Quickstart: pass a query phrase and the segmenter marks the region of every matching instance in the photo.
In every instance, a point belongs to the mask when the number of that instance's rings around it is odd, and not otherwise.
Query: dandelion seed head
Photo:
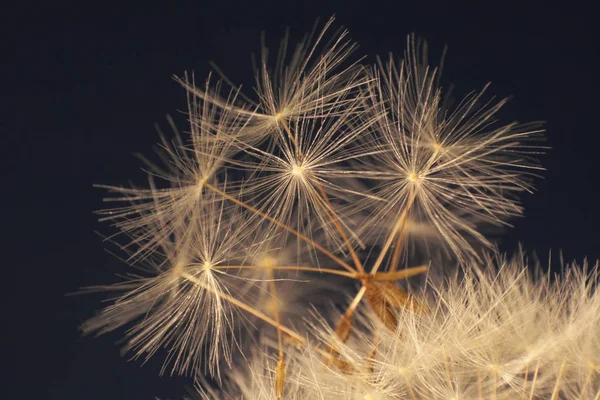
[[[82,329],[103,333],[134,322],[127,334],[128,347],[136,357],[148,358],[164,348],[174,373],[209,373],[219,378],[221,359],[231,367],[221,393],[211,392],[215,398],[273,399],[280,395],[284,375],[285,399],[333,399],[374,400],[394,398],[511,398],[530,389],[540,398],[552,391],[581,399],[599,387],[600,341],[593,336],[600,327],[600,301],[585,273],[568,275],[563,283],[535,282],[524,259],[482,255],[474,245],[493,246],[478,228],[483,224],[502,225],[522,211],[515,194],[533,189],[528,178],[539,168],[532,156],[539,149],[526,143],[542,131],[530,125],[492,123],[504,102],[481,102],[485,89],[467,96],[454,109],[446,106],[438,80],[440,72],[427,64],[426,48],[410,36],[403,60],[380,63],[370,72],[355,62],[343,67],[355,46],[342,30],[327,41],[323,40],[332,20],[299,43],[289,59],[287,37],[283,40],[273,69],[265,45],[256,70],[253,100],[235,88],[222,94],[220,82],[197,88],[193,76],[179,80],[187,88],[190,138],[167,140],[161,135],[161,166],[149,163],[149,187],[145,189],[108,187],[131,205],[103,212],[129,239],[136,263],[148,276],[135,276],[116,288],[125,291]],[[439,283],[429,276],[421,294],[430,311],[425,316],[410,311],[405,300],[414,298],[389,277],[409,248],[403,244],[416,237],[430,246],[447,248],[462,263],[460,272]],[[322,278],[325,272],[363,285],[364,300],[357,296],[351,321],[337,329],[302,301],[332,300],[328,285],[339,291],[347,287]],[[247,365],[233,363],[233,348],[243,349],[237,335],[247,322],[265,349],[243,358]],[[383,248],[375,263],[370,265],[370,252]],[[530,373],[541,371],[534,388]],[[374,248],[358,251],[366,239]]]
[[[292,171],[291,172],[293,176],[298,177],[298,178],[303,176],[305,171],[304,167],[302,165],[298,165],[294,164],[292,167]]]
[[[274,257],[270,255],[266,254],[255,258],[256,262],[256,264],[264,267],[269,268],[277,266],[279,264],[278,260]]]
[[[426,46],[410,36],[404,57],[397,62],[392,56],[388,62],[380,61],[372,74],[377,78],[372,85],[371,113],[378,115],[374,140],[388,150],[373,155],[370,167],[375,171],[374,178],[377,182],[375,195],[385,201],[374,202],[370,226],[361,227],[362,231],[388,220],[396,220],[407,208],[435,226],[446,247],[460,262],[480,256],[478,247],[492,247],[492,243],[480,232],[480,226],[506,225],[509,218],[521,215],[522,209],[516,196],[518,192],[532,190],[530,179],[540,168],[531,154],[537,150],[534,142],[541,131],[535,124],[495,124],[494,117],[506,101],[495,103],[481,101],[485,90],[469,95],[454,108],[448,107],[438,81],[440,70],[427,64]],[[471,218],[461,218],[465,211]]]

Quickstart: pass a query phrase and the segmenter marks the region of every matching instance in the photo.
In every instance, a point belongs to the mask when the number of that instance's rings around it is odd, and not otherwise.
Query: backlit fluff
[[[496,123],[495,115],[507,101],[482,101],[486,88],[465,97],[457,106],[450,108],[444,101],[444,94],[439,84],[439,70],[427,64],[427,47],[410,36],[404,58],[397,61],[391,56],[387,62],[381,61],[372,73],[378,78],[372,81],[372,112],[378,116],[374,129],[374,134],[382,147],[388,149],[373,156],[372,170],[381,172],[377,178],[376,195],[386,201],[374,203],[375,210],[370,221],[372,226],[395,221],[405,209],[413,219],[426,221],[435,226],[444,242],[461,261],[477,254],[470,242],[474,240],[488,246],[492,245],[478,229],[482,223],[505,224],[508,217],[520,215],[522,211],[515,194],[521,191],[532,191],[532,186],[526,177],[541,169],[532,156],[541,150],[535,142],[541,132],[538,125],[512,123],[504,125]]]
[[[286,37],[273,64],[264,48],[256,72],[253,97],[225,79],[198,86],[192,73],[177,79],[187,90],[189,132],[169,138],[161,134],[159,164],[142,157],[149,177],[146,188],[106,186],[116,207],[98,212],[118,230],[110,239],[124,238],[123,248],[134,271],[124,283],[100,288],[120,292],[111,304],[82,326],[84,332],[104,333],[128,325],[127,347],[135,357],[150,357],[165,348],[165,367],[175,374],[194,374],[204,396],[217,398],[280,399],[473,399],[586,397],[598,393],[598,340],[590,333],[598,329],[599,301],[592,281],[598,278],[597,267],[578,273],[576,265],[555,282],[538,273],[531,275],[522,256],[510,261],[500,256],[484,257],[480,247],[494,248],[481,229],[487,225],[501,226],[522,212],[516,194],[533,189],[529,178],[541,169],[533,157],[540,151],[535,141],[541,132],[535,124],[495,124],[494,117],[506,101],[484,102],[484,90],[468,96],[455,107],[447,107],[439,81],[439,71],[428,65],[425,46],[410,36],[404,58],[367,66],[349,58],[356,47],[343,30],[327,37],[333,20],[303,39],[289,58]],[[425,286],[414,289],[416,281],[401,282],[429,271]],[[451,258],[462,266],[456,273],[449,267]],[[216,388],[208,384],[206,375],[219,381]],[[331,305],[337,310],[330,316],[326,311]]]
[[[559,277],[543,273],[520,255],[510,260],[504,257],[486,258],[486,263],[466,266],[453,276],[448,278],[430,276],[424,291],[429,300],[431,314],[422,316],[404,311],[398,312],[399,323],[396,332],[388,331],[372,313],[367,312],[361,316],[361,323],[346,344],[337,343],[338,358],[346,363],[344,369],[330,363],[316,350],[328,346],[331,332],[323,329],[325,322],[311,323],[318,339],[301,351],[289,350],[289,379],[286,384],[286,399],[554,399],[593,399],[600,395],[600,342],[597,338],[600,327],[600,293],[596,290],[600,275],[598,267],[571,265],[568,272]],[[252,357],[248,370],[240,369],[233,373],[222,398],[276,399],[269,387],[273,385],[273,375],[264,352]]]

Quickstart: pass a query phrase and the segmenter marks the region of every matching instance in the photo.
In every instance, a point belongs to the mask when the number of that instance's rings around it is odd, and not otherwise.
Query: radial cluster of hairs
[[[187,91],[187,131],[182,135],[171,118],[172,136],[161,133],[154,160],[140,156],[148,175],[147,187],[104,186],[114,207],[99,211],[102,220],[111,222],[116,229],[107,239],[121,247],[130,272],[117,284],[87,288],[117,293],[108,306],[81,326],[84,332],[106,333],[126,326],[126,350],[135,358],[164,357],[162,373],[194,376],[195,397],[218,399],[600,399],[600,315],[600,297],[597,292],[598,266],[569,265],[556,277],[544,272],[520,252],[511,259],[499,254],[484,232],[508,226],[510,218],[523,214],[517,195],[534,190],[530,181],[542,170],[535,158],[542,150],[540,124],[499,123],[495,117],[506,100],[484,100],[486,87],[453,102],[440,85],[440,68],[428,65],[426,44],[409,35],[403,57],[378,58],[373,65],[355,57],[356,47],[345,30],[331,31],[332,18],[289,50],[286,35],[272,63],[265,45],[254,64],[255,80],[251,98],[228,79],[209,77],[199,85],[192,73],[175,78]]]

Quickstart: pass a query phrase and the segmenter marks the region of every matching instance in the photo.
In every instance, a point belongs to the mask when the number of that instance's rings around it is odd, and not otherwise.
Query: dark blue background
[[[464,94],[492,80],[491,94],[514,97],[500,115],[504,121],[546,120],[549,153],[542,157],[545,179],[537,181],[538,193],[523,198],[527,217],[515,221],[515,228],[500,236],[502,249],[513,250],[519,241],[546,261],[548,252],[563,249],[566,259],[600,256],[599,212],[597,202],[600,168],[598,164],[598,54],[596,13],[575,2],[561,2],[563,8],[549,8],[529,1],[499,6],[487,1],[476,7],[437,5],[433,2],[389,2],[290,2],[197,3],[188,9],[169,1],[160,6],[99,3],[104,7],[58,3],[21,5],[22,9],[5,14],[3,59],[2,112],[0,134],[5,152],[2,195],[5,254],[5,280],[9,287],[4,328],[11,338],[4,342],[11,358],[3,364],[18,371],[7,398],[80,399],[123,399],[182,398],[184,378],[158,378],[160,360],[153,360],[145,367],[124,361],[115,343],[124,331],[97,339],[80,337],[76,326],[99,309],[101,296],[64,297],[82,286],[110,282],[121,265],[105,251],[94,230],[109,231],[108,226],[99,224],[91,212],[102,207],[103,192],[92,188],[93,183],[120,184],[130,179],[142,183],[144,176],[132,152],[148,153],[157,138],[153,124],[185,107],[185,93],[170,77],[193,69],[200,78],[209,72],[208,62],[213,59],[234,81],[251,83],[250,53],[259,50],[260,31],[265,30],[274,50],[287,25],[291,27],[293,40],[312,28],[316,18],[337,14],[336,26],[345,25],[360,44],[359,53],[371,56],[404,51],[406,34],[413,32],[429,41],[433,61],[447,43],[449,48],[443,82],[456,84],[456,94]]]

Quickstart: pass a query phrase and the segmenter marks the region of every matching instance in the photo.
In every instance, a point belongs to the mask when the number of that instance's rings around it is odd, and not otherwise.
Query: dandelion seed
[[[349,115],[342,118],[305,118],[291,124],[289,128],[293,140],[281,139],[278,143],[277,152],[267,152],[257,147],[244,145],[241,150],[258,162],[236,162],[236,166],[242,166],[247,170],[252,171],[252,186],[246,187],[244,195],[248,199],[254,199],[258,209],[311,238],[321,229],[324,233],[324,244],[333,249],[347,250],[347,246],[354,246],[361,243],[347,223],[340,204],[346,204],[350,200],[371,196],[354,190],[351,185],[352,180],[369,174],[348,169],[345,164],[350,160],[371,155],[378,150],[354,147],[357,137],[365,133],[374,119],[355,124],[350,128],[345,124],[354,117]]]
[[[375,113],[379,116],[376,129],[380,139],[390,150],[374,156],[373,169],[381,172],[375,195],[388,201],[375,204],[372,225],[395,219],[405,208],[410,207],[409,218],[423,219],[434,225],[448,246],[460,260],[477,255],[467,237],[488,247],[492,245],[477,229],[480,223],[506,224],[506,218],[522,214],[514,193],[532,190],[525,177],[540,169],[531,157],[542,149],[528,144],[542,132],[532,124],[527,125],[511,124],[494,127],[494,116],[505,102],[479,104],[484,91],[466,97],[455,109],[449,110],[443,103],[442,91],[437,82],[439,72],[426,64],[426,48],[421,49],[413,37],[409,37],[405,58],[398,64],[392,59],[386,63],[380,62],[375,74],[379,78],[372,91]],[[465,220],[457,216],[465,212],[480,221]],[[409,201],[414,194],[414,202]]]
[[[304,39],[288,58],[288,37],[283,40],[273,69],[265,45],[256,69],[255,100],[250,99],[226,79],[197,88],[193,74],[176,79],[187,89],[189,137],[184,140],[177,131],[170,142],[161,133],[160,166],[143,158],[149,175],[149,188],[105,187],[116,196],[105,200],[126,205],[99,212],[104,220],[112,221],[127,241],[123,246],[137,272],[123,283],[101,289],[123,292],[108,307],[81,327],[86,332],[104,333],[131,323],[126,343],[134,358],[149,358],[164,348],[168,356],[160,373],[195,374],[201,398],[390,400],[417,399],[583,398],[600,394],[600,342],[594,333],[600,330],[600,302],[597,289],[598,267],[567,273],[553,281],[542,272],[529,273],[522,254],[513,259],[485,256],[477,247],[493,246],[480,229],[482,225],[502,226],[522,211],[515,194],[533,189],[529,180],[540,168],[532,157],[541,150],[533,141],[541,131],[533,124],[495,125],[494,117],[506,101],[481,103],[485,90],[469,95],[452,109],[444,101],[438,70],[427,65],[426,48],[410,36],[403,61],[379,62],[372,72],[355,62],[344,66],[355,47],[344,30],[325,40],[333,19]],[[463,269],[443,278],[430,273],[419,295],[404,291],[396,282],[430,270],[432,247],[454,255]],[[333,294],[356,288],[323,277],[327,275],[361,285],[344,313],[327,321],[315,303],[337,301]],[[421,266],[399,269],[413,249],[416,237],[425,249]],[[219,388],[211,387],[203,376],[208,373],[219,380]],[[224,376],[219,366],[224,362],[229,368]]]
[[[172,241],[161,241],[161,249],[146,260],[146,270],[153,275],[146,277],[133,277],[126,283],[117,285],[110,290],[126,289],[126,293],[116,299],[114,303],[81,327],[84,332],[107,332],[133,321],[137,323],[127,333],[127,348],[133,352],[135,358],[143,356],[147,359],[153,355],[161,348],[166,347],[169,352],[163,370],[172,362],[172,373],[185,374],[199,370],[205,360],[211,375],[219,376],[219,363],[223,360],[229,365],[231,361],[231,350],[235,342],[233,331],[236,320],[235,315],[238,311],[227,298],[240,296],[241,282],[217,267],[239,257],[239,246],[252,231],[244,215],[226,209],[224,203],[214,194],[209,193],[203,199],[186,228],[177,230]]]
[[[179,80],[184,87],[203,102],[211,103],[229,112],[235,113],[250,122],[245,131],[244,140],[250,143],[260,142],[281,127],[282,122],[286,123],[307,118],[321,118],[339,114],[346,115],[361,107],[357,93],[369,80],[362,67],[356,63],[341,67],[357,46],[347,39],[347,30],[336,33],[325,43],[325,37],[334,20],[332,17],[319,32],[314,31],[298,44],[288,61],[288,36],[281,43],[274,71],[269,66],[269,51],[263,43],[259,65],[255,67],[256,82],[255,87],[259,100],[254,101],[244,97],[243,102],[232,103],[221,97],[218,89],[201,91],[190,85],[184,80]]]

